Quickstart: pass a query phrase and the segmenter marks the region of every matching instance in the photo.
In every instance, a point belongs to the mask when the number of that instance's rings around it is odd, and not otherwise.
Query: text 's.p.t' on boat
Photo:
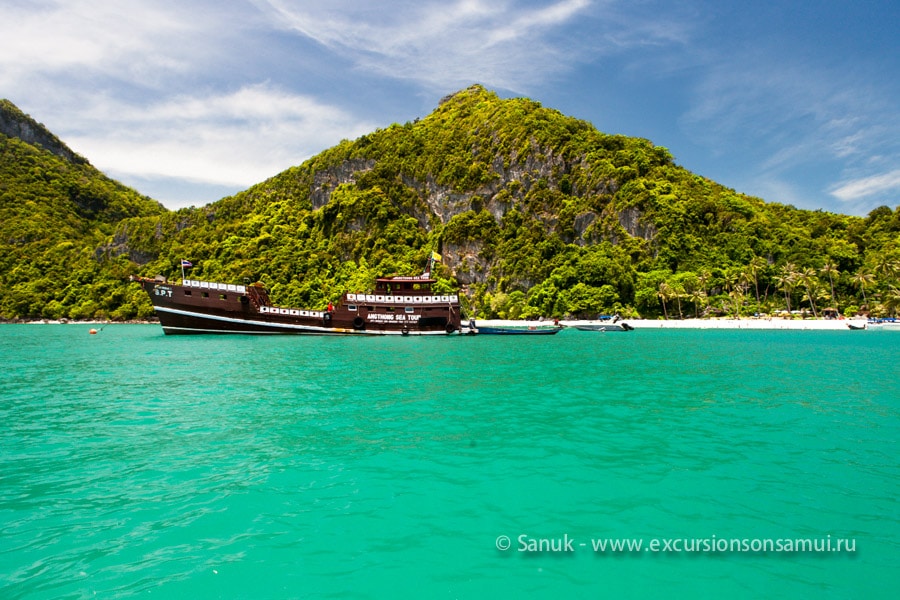
[[[243,333],[249,334],[447,335],[459,332],[461,324],[459,295],[434,293],[433,286],[436,280],[431,277],[429,269],[420,276],[396,276],[377,279],[372,293],[344,293],[337,306],[330,305],[325,311],[283,307],[273,305],[263,284],[237,285],[185,279],[179,284],[170,283],[162,278],[133,277],[149,295],[165,334]]]

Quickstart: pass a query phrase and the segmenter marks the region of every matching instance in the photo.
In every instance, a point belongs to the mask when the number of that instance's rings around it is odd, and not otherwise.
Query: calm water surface
[[[0,325],[0,598],[470,598],[725,597],[894,598],[900,583],[900,469],[897,444],[900,434],[899,332],[698,331],[644,330],[619,335],[571,331],[525,339],[497,336],[475,338],[165,337],[158,326],[112,325],[91,337],[85,325]],[[717,551],[718,540],[852,540],[853,552]],[[593,545],[608,538],[640,540],[642,550],[594,552]],[[660,546],[698,540],[712,547],[702,552],[650,552],[652,539]],[[541,538],[560,551],[520,551]]]

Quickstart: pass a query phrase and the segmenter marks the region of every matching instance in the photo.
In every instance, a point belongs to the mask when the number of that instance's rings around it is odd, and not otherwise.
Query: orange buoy
[[[97,330],[92,328],[92,329],[89,330],[89,334],[92,335],[94,335],[98,333]]]

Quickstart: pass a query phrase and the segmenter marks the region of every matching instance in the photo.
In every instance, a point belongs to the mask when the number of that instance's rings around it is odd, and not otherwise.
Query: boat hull
[[[546,327],[513,327],[491,326],[476,326],[477,335],[553,335],[559,332],[561,328],[556,326]]]
[[[632,331],[634,328],[626,323],[622,322],[617,323],[597,323],[573,325],[575,329],[582,331],[609,332],[621,332]]]
[[[457,297],[424,295],[377,297],[359,294],[345,294],[338,306],[325,311],[284,308],[271,305],[263,287],[229,285],[187,281],[181,285],[145,279],[137,279],[150,297],[164,332],[168,335],[212,334],[307,335],[448,335],[460,331],[460,311]]]

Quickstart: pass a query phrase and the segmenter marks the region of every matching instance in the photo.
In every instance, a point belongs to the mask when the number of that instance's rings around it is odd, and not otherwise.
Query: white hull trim
[[[360,330],[341,328],[331,328],[283,323],[274,323],[263,321],[247,319],[239,319],[217,315],[211,315],[167,307],[156,306],[154,310],[205,320],[211,320],[230,323],[237,323],[271,329],[272,331],[259,331],[249,332],[245,330],[229,330],[186,327],[162,326],[164,330],[175,331],[190,331],[203,333],[280,334],[286,329],[313,334],[332,335],[341,334],[364,335],[439,335],[444,336],[451,335],[443,331],[416,331],[410,330],[407,334],[400,331],[369,330],[365,329]]]

